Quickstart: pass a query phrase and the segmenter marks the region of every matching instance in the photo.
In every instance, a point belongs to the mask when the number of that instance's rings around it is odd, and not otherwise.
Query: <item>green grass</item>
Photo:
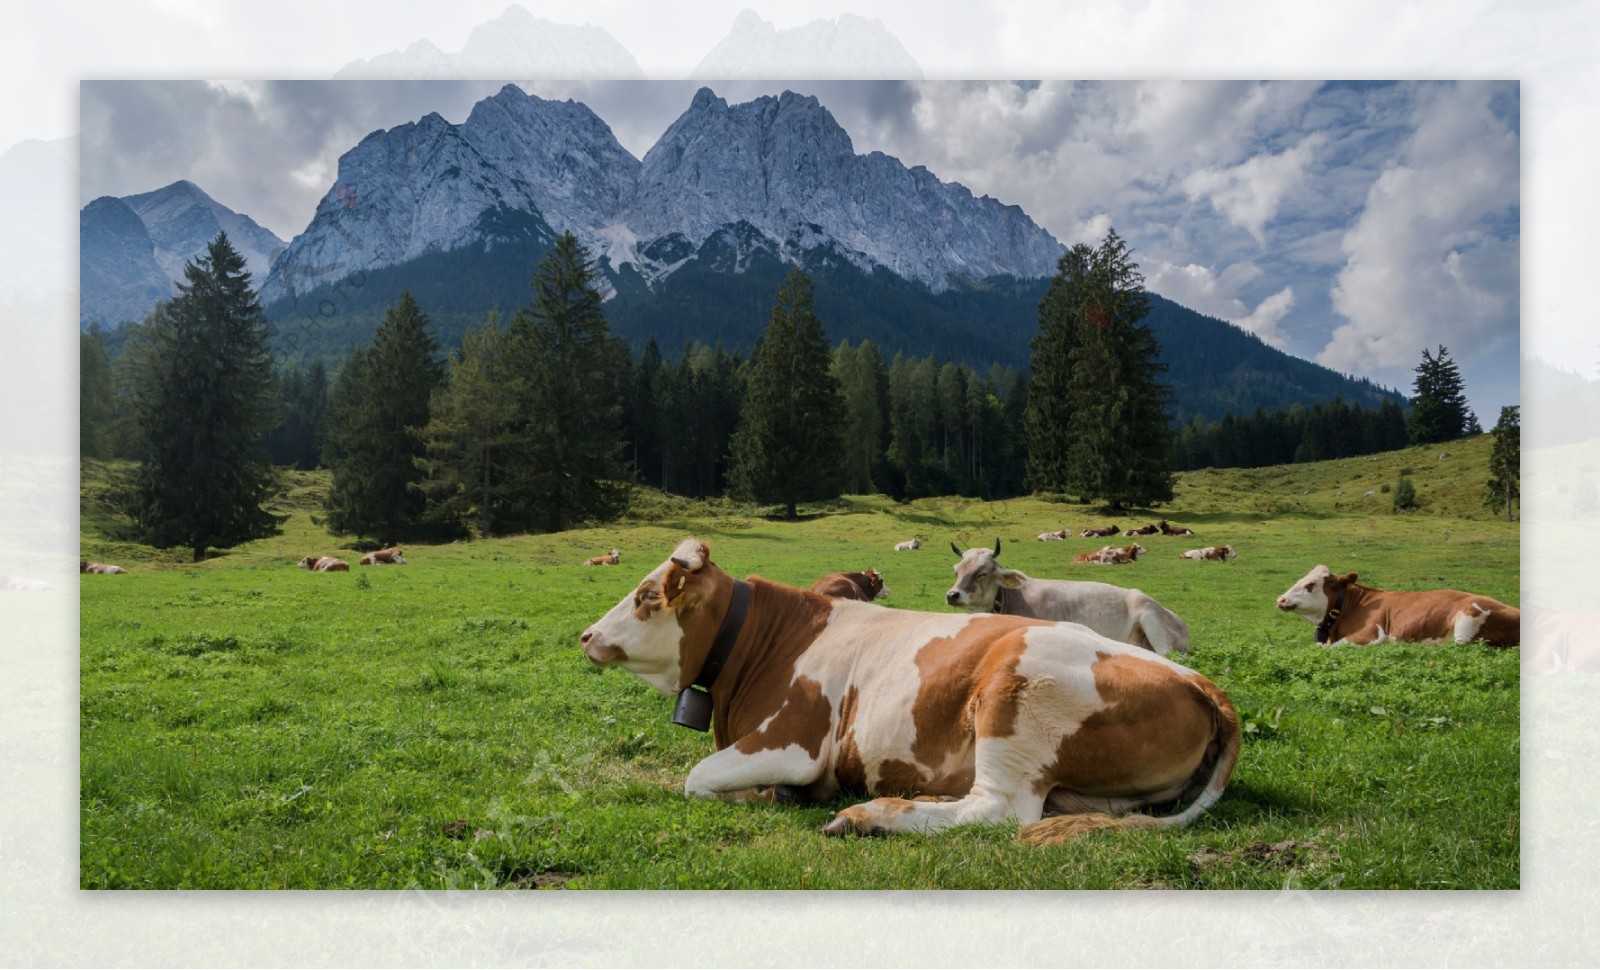
[[[283,534],[192,566],[105,534],[119,525],[109,494],[129,467],[85,464],[85,548],[131,569],[131,576],[85,576],[81,595],[81,885],[86,888],[435,888],[564,886],[570,888],[1516,888],[1519,884],[1518,653],[1471,646],[1316,647],[1307,622],[1275,611],[1271,600],[1317,562],[1393,589],[1451,585],[1518,602],[1517,526],[1440,514],[1451,489],[1441,470],[1415,462],[1421,515],[1339,513],[1318,497],[1263,484],[1237,500],[1247,471],[1185,475],[1177,504],[1154,515],[1196,527],[1195,538],[1145,537],[1151,555],[1127,567],[1072,567],[1070,557],[1103,541],[1033,542],[1044,529],[1098,522],[1084,507],[1037,501],[928,500],[901,506],[881,497],[856,497],[795,524],[768,520],[730,503],[693,503],[648,492],[615,527],[407,549],[408,566],[314,575],[293,567],[303,554],[356,552],[313,522],[325,476],[289,474],[277,511],[289,515]],[[728,570],[802,585],[828,571],[876,566],[886,574],[890,606],[941,611],[953,559],[947,545],[1006,540],[1003,561],[1038,576],[1083,576],[1141,587],[1187,618],[1196,647],[1186,662],[1227,689],[1245,720],[1246,746],[1226,796],[1188,830],[1096,834],[1059,847],[1021,846],[1011,825],[887,839],[823,839],[816,830],[851,798],[812,808],[691,802],[680,793],[688,768],[712,751],[708,736],[670,725],[670,701],[621,671],[598,672],[580,656],[576,637],[689,534],[701,536]],[[1226,542],[1240,551],[1231,563],[1180,561],[1179,550]],[[582,568],[581,560],[618,545],[622,567]],[[1275,514],[1260,507],[1277,496],[1305,507]],[[891,545],[918,533],[924,549],[894,554]],[[1290,473],[1335,476],[1338,467],[1300,466]]]

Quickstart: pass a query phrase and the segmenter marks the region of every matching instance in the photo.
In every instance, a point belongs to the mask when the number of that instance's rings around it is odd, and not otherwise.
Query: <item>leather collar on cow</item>
[[[747,582],[735,579],[733,583],[733,594],[719,630],[694,682],[680,692],[673,714],[673,723],[701,731],[709,731],[712,705],[709,692],[726,662],[739,635],[748,612],[752,590]]]
[[[1315,642],[1322,644],[1327,643],[1332,630],[1342,612],[1348,587],[1341,588],[1331,609],[1315,630]]]

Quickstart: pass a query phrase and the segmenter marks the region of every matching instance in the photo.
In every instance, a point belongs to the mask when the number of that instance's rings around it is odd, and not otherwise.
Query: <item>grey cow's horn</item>
[[[996,558],[1000,554],[1001,546],[1001,541],[999,537],[997,537],[994,549],[994,555]]]
[[[959,558],[963,556],[962,550],[952,541],[951,546],[952,550]]]

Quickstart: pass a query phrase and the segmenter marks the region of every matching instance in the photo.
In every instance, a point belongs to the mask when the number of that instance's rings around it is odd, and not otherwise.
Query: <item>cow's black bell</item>
[[[671,719],[673,724],[704,732],[709,730],[712,717],[712,701],[710,692],[690,686],[680,691]]]

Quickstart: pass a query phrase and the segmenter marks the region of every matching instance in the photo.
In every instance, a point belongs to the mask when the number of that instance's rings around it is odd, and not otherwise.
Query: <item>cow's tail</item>
[[[1194,799],[1183,811],[1160,817],[1140,814],[1114,815],[1103,813],[1088,813],[1054,816],[1023,826],[1019,832],[1019,840],[1028,844],[1040,845],[1061,843],[1086,833],[1103,829],[1162,829],[1184,827],[1194,822],[1222,796],[1239,756],[1242,738],[1237,714],[1226,694],[1219,688],[1202,678],[1194,677],[1189,683],[1203,695],[1212,712],[1214,734],[1205,754],[1181,797]]]
[[[1187,654],[1190,649],[1190,631],[1184,620],[1173,612],[1155,603],[1148,603],[1139,616],[1138,624],[1145,643],[1136,645],[1147,646],[1159,655],[1172,653]]]

